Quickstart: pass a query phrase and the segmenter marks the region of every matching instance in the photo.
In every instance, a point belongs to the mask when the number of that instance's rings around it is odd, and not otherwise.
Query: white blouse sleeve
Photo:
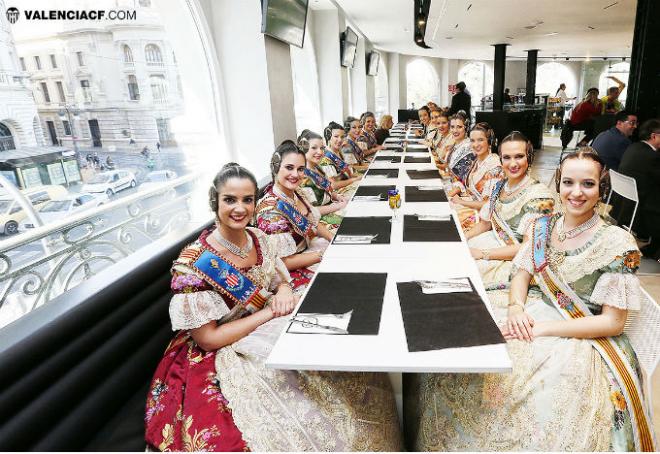
[[[596,283],[590,299],[591,302],[598,305],[606,305],[620,309],[629,310],[639,310],[641,298],[640,284],[637,276],[631,273],[603,273]]]
[[[170,301],[169,311],[173,331],[186,330],[198,328],[212,321],[219,320],[230,311],[223,299],[217,292],[206,290],[197,292],[175,294]]]
[[[534,275],[534,268],[532,254],[532,241],[530,237],[530,240],[523,242],[519,250],[513,260],[513,265],[512,276],[516,273],[518,269],[523,269],[529,273],[529,274]]]
[[[481,208],[479,211],[479,219],[483,220],[484,221],[490,221],[492,213],[490,207],[492,206],[488,200]]]

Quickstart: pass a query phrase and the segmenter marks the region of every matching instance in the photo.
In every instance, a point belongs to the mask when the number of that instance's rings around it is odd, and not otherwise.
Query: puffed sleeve
[[[272,241],[276,243],[275,249],[278,257],[287,257],[297,252],[297,245],[290,231],[290,227],[287,220],[275,210],[268,210],[258,213],[256,221],[257,227],[262,231],[272,237]]]
[[[491,218],[492,213],[491,210],[491,204],[490,202],[486,202],[481,208],[479,211],[479,218],[484,221],[489,221]]]
[[[550,198],[538,198],[529,201],[522,207],[523,214],[516,230],[516,233],[523,236],[534,220],[541,216],[552,214],[554,210],[554,199]]]
[[[216,291],[208,289],[203,280],[193,274],[184,273],[174,271],[171,286],[175,293],[170,301],[169,312],[173,330],[186,330],[198,328],[212,321],[219,320],[230,311],[223,299]]]
[[[520,268],[528,272],[529,274],[534,275],[534,267],[532,255],[532,236],[530,231],[529,240],[522,243],[520,248],[514,258],[512,267],[511,276],[515,275]]]
[[[590,299],[592,303],[600,305],[606,305],[620,309],[633,310],[640,310],[641,293],[640,284],[635,272],[639,266],[641,255],[638,250],[630,250],[619,256],[615,260],[605,267],[600,270],[602,273],[595,286]]]

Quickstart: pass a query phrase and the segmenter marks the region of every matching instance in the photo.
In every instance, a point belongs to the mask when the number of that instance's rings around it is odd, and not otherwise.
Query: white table
[[[420,279],[439,280],[451,277],[469,277],[483,300],[488,300],[476,265],[470,254],[462,231],[454,213],[453,219],[461,236],[462,242],[403,242],[403,215],[408,214],[433,214],[444,215],[453,213],[448,202],[405,202],[405,186],[444,186],[441,179],[411,180],[406,173],[407,169],[423,170],[436,169],[434,164],[403,163],[407,153],[382,150],[376,156],[402,156],[401,164],[374,160],[369,168],[400,168],[399,177],[395,179],[365,176],[361,181],[361,186],[395,185],[401,193],[402,201],[398,222],[392,224],[390,245],[329,245],[317,273],[330,272],[385,272],[387,276],[380,326],[378,335],[359,335],[295,334],[283,332],[266,362],[267,367],[283,369],[306,370],[355,371],[389,372],[401,411],[401,372],[460,373],[510,372],[512,367],[505,343],[500,344],[419,352],[408,352],[396,283]],[[346,216],[392,216],[388,201],[352,201],[347,205]],[[490,306],[484,302],[491,314]],[[308,288],[314,285],[313,279]]]

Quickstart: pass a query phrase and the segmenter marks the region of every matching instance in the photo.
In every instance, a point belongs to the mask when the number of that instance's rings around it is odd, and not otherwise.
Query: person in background
[[[467,135],[467,131],[469,128],[469,121],[464,114],[459,113],[454,115],[450,119],[450,128],[453,144],[446,156],[446,166],[441,166],[441,170],[448,169],[453,184],[458,186],[458,190],[454,191],[450,196],[454,195],[460,191],[461,184],[465,184],[469,172],[476,157],[472,149],[470,139]]]
[[[636,215],[634,227],[640,237],[651,237],[651,243],[642,249],[642,254],[658,259],[660,254],[660,122],[659,118],[648,120],[641,125],[639,133],[640,141],[630,145],[623,155],[618,171],[627,176],[635,178],[639,199],[639,208]],[[625,214],[625,219],[618,215],[619,223],[629,223],[632,215],[632,206],[630,212]],[[615,205],[612,211],[618,211],[622,203]]]
[[[638,121],[636,115],[624,111],[620,111],[615,114],[616,124],[609,129],[600,133],[593,141],[592,146],[605,163],[608,169],[618,171],[619,165],[626,149],[632,144],[630,138],[637,127]]]
[[[573,137],[573,132],[581,130],[585,132],[585,137],[578,143],[578,147],[586,146],[593,138],[594,130],[594,118],[601,114],[601,104],[598,97],[599,91],[597,88],[590,88],[584,98],[572,111],[570,119],[562,130],[561,136],[562,150],[565,150]]]
[[[566,108],[566,104],[568,101],[575,100],[577,97],[569,98],[565,92],[566,88],[566,84],[562,82],[556,92],[555,97],[560,99],[559,103],[560,109],[558,113],[560,120],[560,127],[563,127],[564,123],[564,119]]]
[[[360,122],[362,129],[357,140],[358,146],[361,146],[364,156],[368,157],[383,149],[383,146],[378,144],[374,133],[376,128],[376,121],[375,116],[372,112],[368,111],[361,114]]]
[[[346,162],[353,167],[354,170],[366,169],[368,167],[369,161],[365,155],[363,149],[364,145],[360,146],[358,140],[360,136],[360,120],[349,115],[344,122],[344,126],[346,133],[346,143],[342,150],[343,155]]]
[[[387,138],[389,138],[389,132],[393,125],[393,120],[391,115],[387,114],[381,117],[379,128],[375,130],[375,134],[376,140],[378,145],[382,145]]]
[[[467,92],[465,83],[461,81],[455,85],[459,93],[454,94],[452,98],[451,106],[448,112],[450,116],[455,114],[462,110],[466,113],[468,117],[470,116],[471,106],[471,96]]]
[[[423,106],[418,110],[418,114],[420,122],[423,126],[423,130],[416,130],[415,133],[418,137],[424,136],[428,133],[431,118],[430,117],[431,109],[427,106]]]
[[[332,181],[333,188],[350,198],[357,188],[357,182],[362,178],[347,161],[342,151],[342,147],[347,146],[346,139],[346,133],[342,125],[335,122],[330,122],[328,126],[324,129],[324,136],[327,146],[326,145],[324,156],[318,164],[324,172]]]
[[[623,109],[623,105],[618,99],[621,93],[626,86],[626,84],[617,78],[613,76],[608,76],[607,78],[612,80],[619,85],[616,87],[612,87],[608,88],[607,92],[607,96],[605,96],[600,100],[602,105],[602,113],[617,113]]]
[[[504,92],[503,101],[505,103],[512,103],[512,98],[510,94],[510,90],[509,88],[505,88]]]
[[[439,169],[446,165],[447,155],[454,145],[454,138],[450,130],[450,119],[448,114],[444,111],[439,109],[432,111],[432,120],[434,120],[437,126],[436,131],[436,135],[430,144],[432,146],[431,151],[434,157],[436,165]]]

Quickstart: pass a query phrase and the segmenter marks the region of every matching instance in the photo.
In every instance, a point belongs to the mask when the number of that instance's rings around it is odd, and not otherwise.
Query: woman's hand
[[[469,248],[470,250],[470,252],[473,258],[477,260],[483,259],[483,252],[479,249],[473,248]]]
[[[457,194],[456,194],[451,197],[451,202],[453,202],[455,204],[462,205],[462,204],[464,201],[462,197],[461,197]]]
[[[311,251],[306,253],[313,257],[313,264],[320,263],[322,259],[323,255],[323,251]]]
[[[271,300],[270,307],[274,318],[290,314],[294,309],[297,302],[295,297],[290,287],[286,284],[280,284],[276,293]]]
[[[509,314],[506,323],[500,328],[506,340],[515,339],[529,341],[531,342],[535,336],[534,328],[535,322],[531,316],[518,307],[513,306],[513,307],[509,309]]]

